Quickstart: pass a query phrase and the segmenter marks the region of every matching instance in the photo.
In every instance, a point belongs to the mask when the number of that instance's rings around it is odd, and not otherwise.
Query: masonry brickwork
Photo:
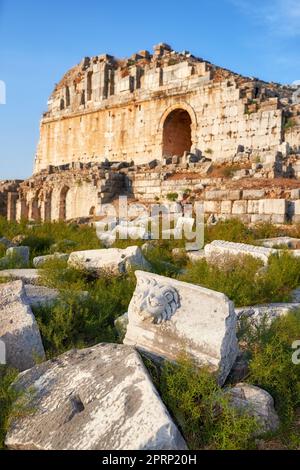
[[[166,201],[177,192],[179,200],[189,191],[195,200],[202,201],[205,214],[224,218],[238,217],[246,222],[269,221],[276,223],[300,222],[300,115],[299,88],[264,82],[258,79],[245,77],[214,65],[187,52],[178,53],[165,43],[154,46],[154,54],[142,50],[128,59],[120,60],[108,55],[87,58],[69,71],[55,88],[48,102],[48,111],[42,116],[39,141],[33,176],[24,182],[1,182],[0,187],[0,213],[10,220],[69,220],[96,216],[100,205],[111,201],[121,193],[145,203]],[[238,189],[229,187],[231,182],[238,184]],[[270,190],[270,182],[274,181],[274,188]]]

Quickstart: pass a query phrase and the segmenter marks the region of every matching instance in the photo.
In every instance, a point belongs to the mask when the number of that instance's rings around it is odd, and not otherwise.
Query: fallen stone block
[[[33,266],[36,268],[40,268],[44,266],[47,262],[52,261],[58,260],[61,261],[68,261],[69,257],[69,254],[65,254],[55,253],[56,254],[43,256],[35,257],[33,260]]]
[[[15,246],[15,244],[11,241],[9,240],[5,237],[0,237],[0,245],[2,245],[7,249]]]
[[[28,369],[34,366],[37,359],[45,359],[45,354],[39,330],[33,314],[30,308],[28,300],[26,296],[22,281],[16,281],[6,284],[0,285],[0,340],[5,343],[6,353],[6,360],[8,365],[21,371]]]
[[[276,238],[272,238],[260,240],[259,241],[262,245],[263,246],[269,248],[275,248],[281,246],[292,249],[300,249],[300,239],[296,238],[288,237],[278,237]]]
[[[245,307],[237,308],[235,310],[239,321],[246,319],[250,319],[252,325],[259,325],[265,322],[270,323],[276,319],[295,311],[300,310],[300,302],[296,303],[278,303]]]
[[[59,291],[57,289],[53,289],[41,286],[26,284],[24,286],[26,297],[27,295],[28,302],[31,307],[50,306],[54,304],[57,299],[59,295]]]
[[[128,323],[129,321],[128,316],[128,312],[125,313],[125,314],[119,317],[115,320],[114,324],[119,336],[123,340],[126,334]]]
[[[205,259],[205,251],[203,250],[198,250],[200,251],[187,252],[186,254],[189,260],[193,263],[195,263],[204,259]]]
[[[160,398],[138,353],[133,348],[114,344],[101,344],[89,349],[69,352],[56,359],[37,366],[19,376],[15,386],[21,390],[33,389],[34,393],[30,396],[28,405],[33,409],[33,413],[19,417],[11,425],[6,438],[7,448],[15,450],[184,450],[188,448]]]
[[[17,246],[19,247],[14,247],[8,248],[6,252],[6,256],[9,258],[14,259],[18,262],[23,266],[27,266],[29,263],[30,250],[29,247],[23,246]]]
[[[224,383],[237,356],[238,348],[236,334],[236,316],[233,305],[224,294],[216,292],[194,285],[149,273],[137,271],[137,286],[128,310],[129,324],[124,342],[152,355],[175,361],[184,350],[201,366],[206,365],[213,371],[218,373],[219,383]]]
[[[38,284],[40,279],[40,275],[38,270],[36,269],[7,269],[3,270],[0,270],[0,278],[1,278],[9,280],[21,280],[26,284]]]
[[[224,256],[237,256],[246,255],[251,256],[260,260],[267,265],[269,257],[278,251],[268,248],[239,243],[228,242],[219,240],[216,240],[211,243],[206,245],[204,249],[207,260],[213,262],[218,261],[218,259],[224,259]]]
[[[107,249],[83,251],[79,252],[74,252],[71,254],[68,262],[69,266],[89,271],[99,275],[106,273],[118,274],[127,272],[130,268],[138,267],[146,269],[150,268],[149,264],[144,257],[140,248],[136,246],[131,246],[124,250],[120,249],[112,249],[114,248]]]
[[[228,392],[230,397],[231,404],[236,408],[247,413],[256,418],[259,428],[257,432],[257,435],[278,430],[280,423],[279,418],[274,407],[274,401],[271,395],[266,391],[255,386],[244,383],[239,383]]]
[[[264,198],[265,196],[265,190],[259,190],[251,189],[249,190],[243,190],[243,199],[246,200],[260,200]]]

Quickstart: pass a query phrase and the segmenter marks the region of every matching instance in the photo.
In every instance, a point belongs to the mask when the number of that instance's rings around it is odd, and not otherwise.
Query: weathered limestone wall
[[[22,182],[21,180],[14,180],[10,181],[6,180],[4,181],[0,181],[0,216],[6,217],[10,220],[15,220],[14,205],[14,201],[17,197],[17,192],[19,187]]]
[[[296,126],[286,132],[286,139],[292,149],[297,152],[300,152],[300,126]]]
[[[202,205],[204,213],[208,216],[213,215],[224,220],[231,218],[238,218],[246,223],[270,222],[276,224],[283,224],[289,222],[300,223],[300,189],[285,190],[282,188],[275,191],[267,188],[263,189],[213,189],[220,186],[220,180],[216,178],[195,178],[169,179],[166,174],[159,172],[142,172],[134,175],[132,186],[133,193],[136,198],[146,203],[159,201],[163,200],[167,201],[176,194],[180,197],[185,193],[191,192],[195,194],[198,202]]]
[[[292,92],[282,87],[243,77],[212,65],[187,53],[178,54],[165,45],[158,45],[153,56],[144,50],[127,61],[118,61],[110,56],[100,56],[85,59],[81,64],[69,71],[55,90],[49,101],[49,109],[41,121],[40,141],[36,158],[35,173],[52,165],[57,166],[74,162],[101,162],[106,158],[112,161],[133,161],[140,164],[148,162],[156,158],[161,159],[166,151],[176,152],[174,145],[166,145],[165,124],[169,121],[172,111],[184,110],[191,123],[190,128],[174,126],[177,130],[176,134],[190,132],[184,142],[193,142],[187,151],[199,151],[214,160],[232,158],[241,146],[264,151],[277,150],[284,138],[283,125],[283,104],[287,103]],[[299,146],[298,135],[292,134],[291,141]],[[284,103],[278,97],[283,97]]]
[[[47,175],[40,175],[32,178],[26,181],[21,185],[18,198],[15,202],[15,208],[16,220],[26,219],[38,221],[48,221],[67,220],[90,217],[96,214],[97,209],[101,203],[110,202],[115,195],[122,193],[124,186],[124,176],[121,174],[100,169],[96,166],[88,166],[79,170],[73,169],[60,171]]]

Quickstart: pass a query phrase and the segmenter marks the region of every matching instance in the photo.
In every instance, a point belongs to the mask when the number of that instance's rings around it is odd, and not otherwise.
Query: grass
[[[50,260],[40,271],[42,279],[42,284],[59,290],[59,299],[52,305],[33,309],[41,332],[44,345],[48,357],[54,357],[73,348],[85,348],[103,342],[117,342],[118,335],[113,322],[126,312],[135,288],[135,279],[133,273],[116,276],[103,276],[99,279],[92,278],[89,273],[68,267],[66,262],[59,260]]]
[[[134,272],[117,276],[105,276],[96,280],[90,273],[70,268],[65,261],[55,259],[47,263],[41,271],[42,284],[59,290],[59,298],[52,306],[35,308],[34,311],[42,336],[47,358],[53,358],[70,349],[87,347],[103,342],[116,342],[120,340],[113,321],[126,312],[134,291],[136,282]],[[205,369],[199,369],[185,357],[181,357],[178,365],[167,363],[161,369],[146,361],[153,379],[164,401],[181,430],[191,449],[248,449],[254,447],[253,436],[258,430],[258,425],[253,418],[234,409],[213,376]],[[217,265],[210,265],[204,259],[191,265],[185,256],[173,256],[172,249],[184,247],[184,241],[157,240],[145,256],[152,266],[153,272],[210,288],[224,293],[239,306],[253,305],[261,303],[290,301],[291,290],[300,286],[300,259],[292,257],[287,250],[270,258],[268,266],[264,268],[261,262],[251,257],[227,258]],[[300,339],[300,313],[295,313],[277,320],[271,325],[263,324],[254,328],[246,325],[241,332],[240,339],[244,349],[248,351],[250,373],[246,381],[270,391],[282,422],[282,427],[278,434],[280,440],[295,448],[300,443],[298,430],[293,429],[297,411],[300,407],[300,367],[292,363],[292,342]],[[19,224],[9,223],[0,219],[0,235],[10,239],[19,234],[27,236],[23,244],[31,246],[31,256],[47,254],[55,251],[68,252],[84,249],[102,248],[93,228],[57,223],[30,227],[23,222]],[[217,239],[254,244],[259,244],[258,239],[288,235],[300,238],[300,226],[273,227],[270,223],[249,227],[237,220],[229,220],[206,228],[206,243]],[[17,373],[3,367],[0,371],[0,449],[11,417],[23,411],[13,406],[19,393],[11,387]],[[143,245],[146,241],[118,240],[114,246],[122,248],[132,245]],[[5,250],[0,246],[0,256],[5,255]]]
[[[102,247],[101,243],[97,237],[95,228],[84,225],[80,226],[75,224],[69,224],[62,222],[44,223],[35,225],[31,225],[24,221],[19,223],[13,222],[9,222],[0,216],[0,237],[6,237],[11,240],[18,235],[24,235],[23,246],[30,246],[31,260],[35,257],[45,255],[54,251],[59,252],[70,253],[73,251],[78,251],[90,249],[98,249]]]
[[[0,450],[4,450],[5,448],[4,442],[6,434],[12,420],[19,417],[32,412],[32,410],[28,406],[28,397],[31,393],[30,389],[27,393],[19,391],[14,387],[12,385],[18,376],[18,372],[16,370],[0,365]]]
[[[245,345],[251,356],[250,365],[250,374],[247,380],[256,385],[263,388],[271,394],[275,400],[276,408],[284,424],[290,424],[294,418],[296,410],[300,407],[300,366],[293,363],[292,358],[294,351],[292,346],[295,341],[299,341],[300,337],[300,310],[277,319],[270,324],[263,322],[260,326],[245,328],[240,339]]]
[[[176,202],[179,196],[178,193],[174,192],[175,193],[168,193],[167,196],[166,195],[168,201],[172,202]]]
[[[274,255],[270,257],[269,263],[266,269],[261,269],[263,266],[261,262],[249,256],[235,257],[230,257],[224,258],[222,263],[214,264],[208,263],[205,259],[191,265],[185,274],[180,277],[180,280],[205,287],[213,290],[225,293],[235,304],[238,307],[275,302],[286,302],[290,301],[292,291],[300,285],[300,259],[292,257],[289,253],[285,252],[280,255]]]
[[[224,450],[243,450],[253,447],[253,435],[259,431],[259,426],[255,419],[246,413],[237,410],[231,406],[229,398],[218,385],[215,377],[204,368],[199,370],[187,357],[178,358],[177,364],[165,362],[161,371],[146,359],[146,363],[164,402],[176,421],[188,445],[191,450],[205,449]]]

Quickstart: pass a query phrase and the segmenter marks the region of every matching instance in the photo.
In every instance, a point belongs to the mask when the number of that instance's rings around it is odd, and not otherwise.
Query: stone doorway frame
[[[198,128],[198,123],[196,114],[194,108],[186,102],[179,102],[170,106],[165,110],[160,119],[158,129],[158,134],[160,138],[160,148],[161,158],[163,157],[164,135],[164,128],[165,122],[168,117],[173,111],[177,110],[181,110],[185,111],[189,114],[191,121],[191,138],[192,142],[191,151],[196,148],[197,148],[198,140],[197,132]]]

